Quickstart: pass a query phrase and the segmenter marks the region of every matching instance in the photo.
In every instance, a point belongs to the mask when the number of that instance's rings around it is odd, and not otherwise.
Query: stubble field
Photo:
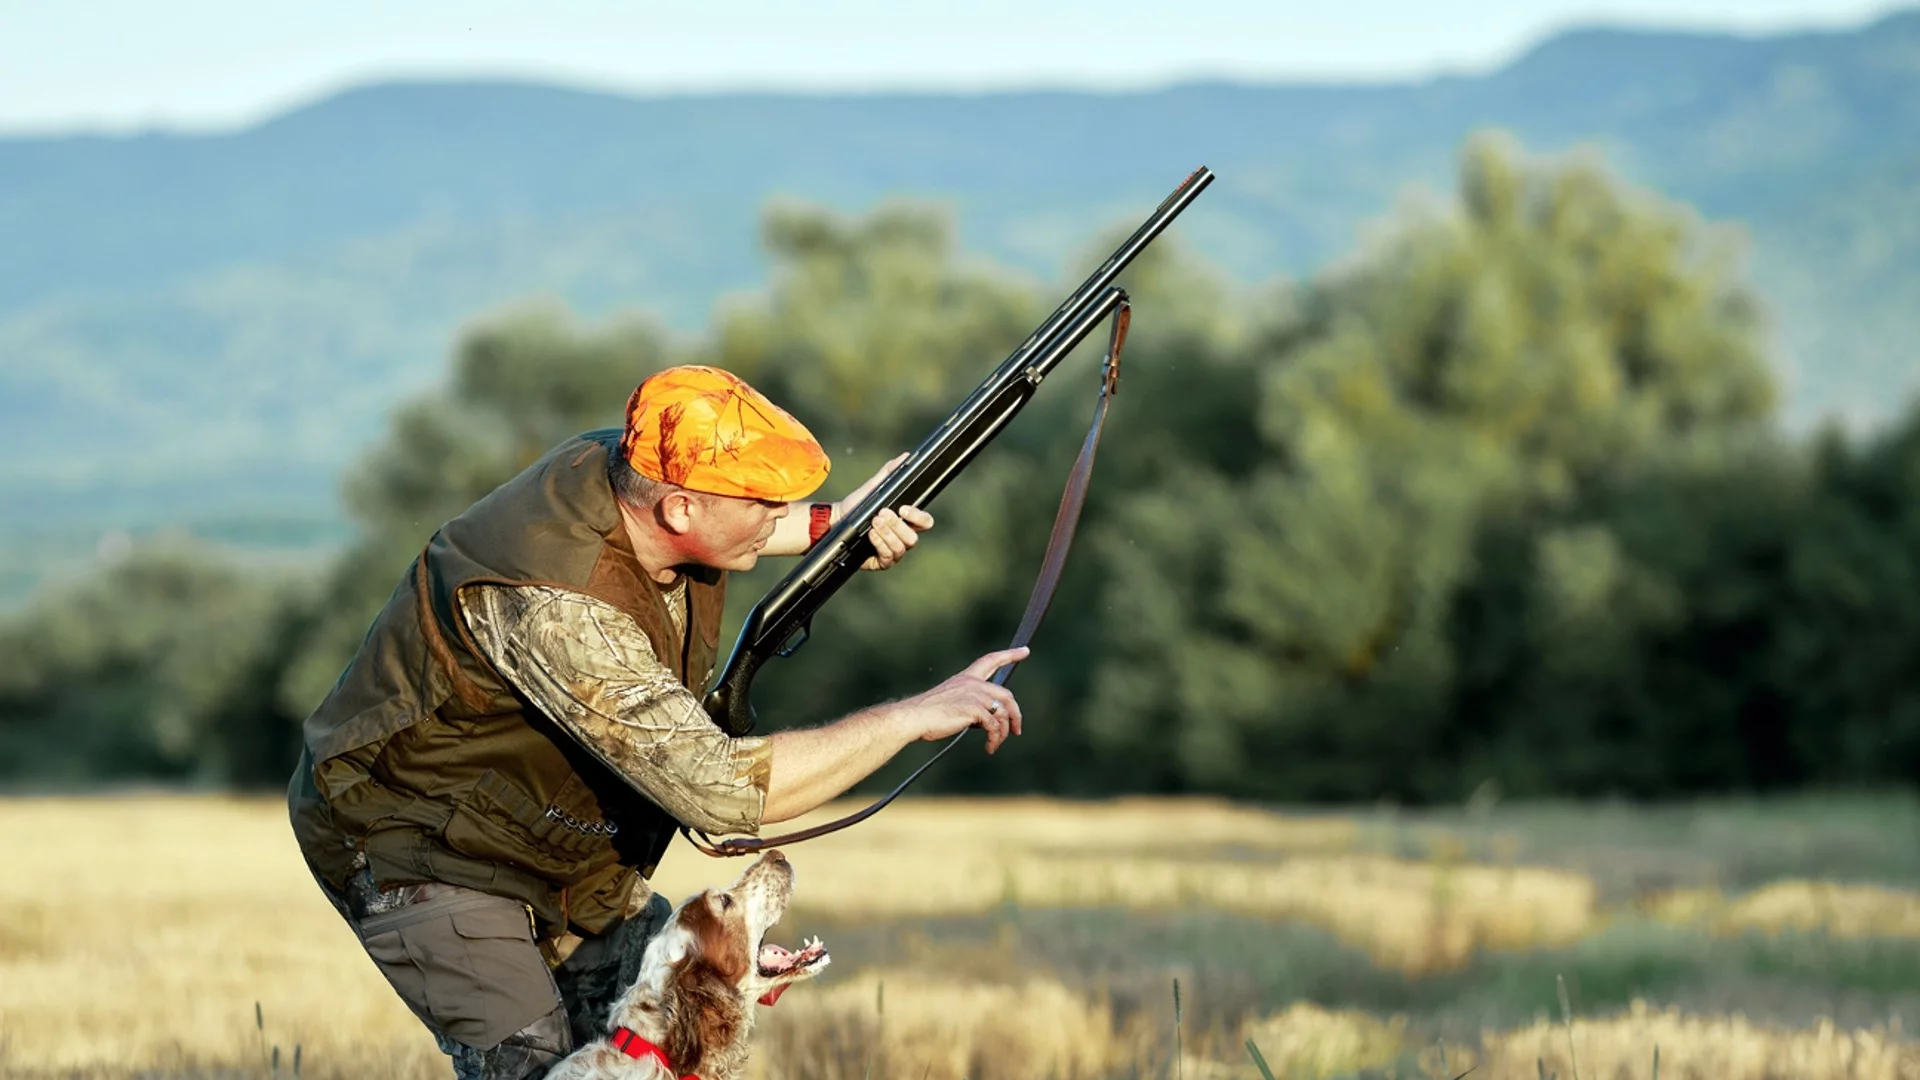
[[[775,939],[821,935],[836,958],[827,973],[761,1012],[754,1069],[763,1078],[1259,1077],[1249,1040],[1274,1077],[1644,1077],[1668,1077],[1920,1079],[1920,1047],[1909,1031],[1920,1005],[1920,802],[1890,797],[1636,808],[1624,806],[1486,806],[1434,814],[1273,812],[1214,801],[903,800],[855,829],[787,849],[799,873],[794,902]],[[452,1072],[316,891],[294,851],[279,800],[140,794],[132,797],[0,799],[0,1076],[82,1078],[280,1076],[302,1077],[428,1078]],[[731,878],[743,864],[709,859],[677,842],[655,882],[671,900]]]

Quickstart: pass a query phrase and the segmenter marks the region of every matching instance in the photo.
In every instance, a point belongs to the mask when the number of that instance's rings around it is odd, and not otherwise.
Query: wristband
[[[831,529],[833,504],[816,502],[811,504],[809,510],[809,548],[817,544],[822,537]]]

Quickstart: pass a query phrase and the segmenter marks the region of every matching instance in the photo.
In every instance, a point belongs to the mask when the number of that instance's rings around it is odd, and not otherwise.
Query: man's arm
[[[772,745],[773,763],[762,823],[775,823],[794,819],[834,799],[890,761],[894,755],[918,737],[906,721],[912,719],[904,709],[884,706],[857,712],[818,728],[782,731],[766,736]]]
[[[984,726],[988,736],[987,753],[994,753],[1006,738],[1020,733],[1022,717],[1012,693],[986,680],[1003,665],[1027,657],[1027,648],[989,653],[952,678],[920,695],[857,712],[822,728],[778,732],[768,737],[773,746],[772,780],[762,821],[769,823],[786,821],[819,807],[870,775],[912,741],[947,738],[970,726]]]
[[[908,506],[897,514],[889,508],[876,515],[868,533],[877,553],[862,564],[864,570],[885,570],[896,564],[917,541],[917,533],[930,529],[934,523],[932,516],[921,508]],[[762,552],[765,556],[786,556],[803,554],[810,549],[810,501],[788,503],[788,512],[776,522],[774,530]],[[849,508],[857,506],[863,498],[910,455],[902,453],[888,462],[872,477],[842,500],[831,504],[830,524],[838,524]]]
[[[561,589],[486,585],[463,591],[462,610],[472,634],[489,661],[546,715],[684,825],[706,832],[756,834],[763,823],[784,821],[811,811],[866,778],[912,740],[944,738],[976,723],[988,730],[988,752],[1021,729],[1019,709],[1010,692],[984,680],[1003,664],[1024,657],[1026,650],[994,652],[927,693],[853,714],[820,728],[730,739],[713,724],[696,698],[653,654],[650,642],[632,619],[603,601]]]
[[[477,585],[461,591],[459,606],[474,640],[489,662],[539,710],[633,786],[681,822],[704,831],[753,831],[758,828],[770,774],[772,751],[764,738],[729,739],[713,725],[692,695],[654,654],[648,638],[633,619],[608,603],[577,593],[546,586]]]

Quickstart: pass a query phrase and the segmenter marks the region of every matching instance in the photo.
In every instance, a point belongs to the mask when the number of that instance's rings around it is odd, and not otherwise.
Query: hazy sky
[[[871,0],[714,0],[665,4],[648,0],[463,0],[459,3],[398,0],[332,0],[325,4],[270,0],[0,0],[0,131],[118,130],[151,125],[200,128],[233,126],[352,83],[383,77],[498,73],[640,92],[766,89],[1141,87],[1206,75],[1255,79],[1370,79],[1478,69],[1502,62],[1544,34],[1570,24],[1619,23],[1756,32],[1853,26],[1901,5],[1887,0],[1297,0],[980,0],[964,4]]]

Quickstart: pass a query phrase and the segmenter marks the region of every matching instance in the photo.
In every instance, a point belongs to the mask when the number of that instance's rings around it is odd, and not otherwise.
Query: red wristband
[[[810,505],[809,547],[815,545],[830,530],[833,504],[816,502]]]

